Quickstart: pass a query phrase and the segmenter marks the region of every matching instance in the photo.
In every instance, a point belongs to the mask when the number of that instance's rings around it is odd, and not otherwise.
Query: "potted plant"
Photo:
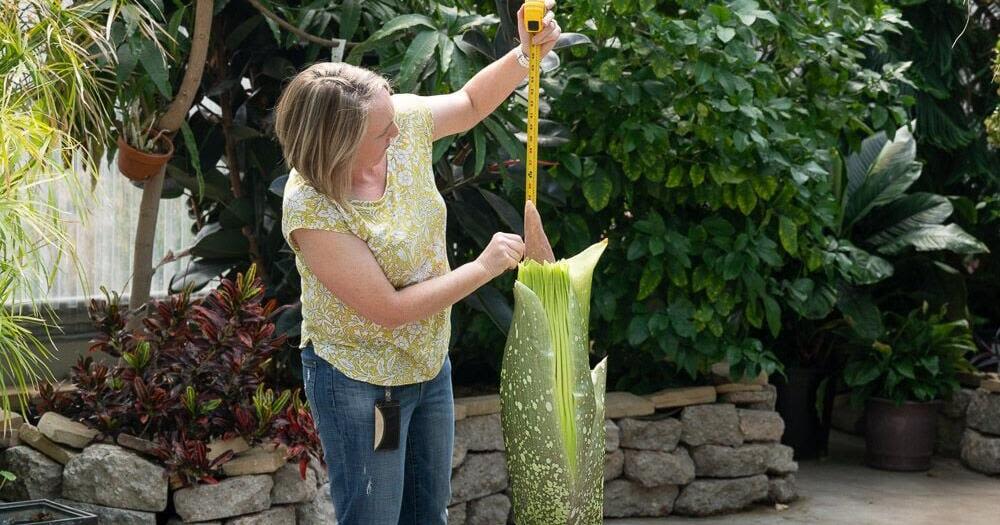
[[[777,396],[776,409],[786,424],[781,442],[793,448],[795,460],[814,459],[827,455],[835,385],[831,378],[835,378],[839,356],[837,350],[840,340],[833,328],[843,324],[843,319],[836,318],[830,321],[798,320],[796,331],[789,331],[780,346],[791,350],[783,353],[784,373],[771,375],[770,381],[775,387]]]
[[[137,97],[128,103],[123,110],[117,142],[119,152],[117,160],[119,171],[128,178],[134,181],[144,181],[155,175],[172,157],[174,146],[169,136],[162,130],[155,130],[154,125],[158,115],[140,102],[141,97]]]
[[[115,27],[113,44],[117,55],[115,66],[115,109],[119,171],[132,181],[145,181],[158,173],[173,155],[174,147],[169,133],[177,129],[159,130],[156,126],[173,97],[178,71],[171,67],[174,57],[178,55],[181,42],[171,33],[163,12],[152,11],[148,12],[137,11],[136,18]]]
[[[905,316],[890,312],[885,315],[885,332],[873,341],[856,340],[857,351],[852,354],[844,370],[844,380],[853,390],[853,401],[856,406],[865,403],[866,464],[874,468],[904,471],[920,471],[929,469],[935,438],[938,404],[959,388],[958,374],[971,368],[965,358],[965,354],[976,351],[966,319],[946,320],[944,306],[939,312],[929,313],[925,303]]]
[[[961,254],[983,253],[987,247],[956,224],[948,222],[954,207],[944,195],[908,191],[921,175],[922,165],[916,159],[916,141],[907,127],[900,127],[891,139],[884,131],[867,137],[858,149],[843,161],[834,162],[831,171],[831,207],[818,213],[829,213],[832,219],[818,261],[818,271],[787,281],[782,285],[789,305],[798,318],[794,321],[799,328],[782,342],[786,376],[772,378],[778,391],[777,409],[787,425],[783,442],[795,448],[797,459],[815,458],[825,453],[829,432],[836,373],[844,357],[836,349],[844,345],[846,336],[871,341],[883,334],[882,316],[872,294],[876,288],[898,290],[907,283],[891,280],[894,273],[917,257],[916,252],[948,251]],[[937,267],[943,267],[943,263],[923,256]]]

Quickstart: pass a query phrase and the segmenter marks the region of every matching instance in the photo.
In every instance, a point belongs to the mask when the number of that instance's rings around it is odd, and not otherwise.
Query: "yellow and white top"
[[[305,265],[289,233],[297,229],[318,229],[353,234],[366,242],[391,284],[398,289],[450,272],[446,249],[446,206],[435,185],[432,167],[432,123],[430,109],[414,94],[397,94],[392,96],[399,133],[387,150],[387,180],[384,195],[376,201],[350,201],[355,210],[349,212],[310,186],[293,169],[284,189],[282,233],[296,255],[296,266],[301,276],[302,328],[302,347],[312,342],[316,353],[350,378],[378,385],[397,386],[430,380],[438,374],[447,354],[450,334],[450,307],[422,320],[391,329],[383,327],[362,316],[329,291]]]

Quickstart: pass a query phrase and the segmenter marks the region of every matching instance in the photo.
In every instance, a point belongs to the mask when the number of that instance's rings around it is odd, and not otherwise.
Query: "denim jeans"
[[[400,427],[399,447],[395,450],[374,451],[374,401],[385,398],[385,387],[351,379],[316,355],[311,345],[301,351],[304,387],[322,444],[330,478],[330,488],[338,525],[447,524],[447,506],[451,497],[450,479],[454,431],[454,413],[450,359],[446,358],[440,373],[430,381],[408,385],[390,387],[392,399],[400,402]]]

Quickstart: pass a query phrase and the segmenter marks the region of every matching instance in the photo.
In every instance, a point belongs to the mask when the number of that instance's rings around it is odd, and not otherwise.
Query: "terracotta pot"
[[[172,157],[174,150],[173,144],[169,137],[164,134],[160,134],[157,140],[165,147],[166,153],[150,153],[139,150],[128,144],[120,135],[117,140],[119,152],[117,161],[119,170],[126,177],[135,181],[144,181],[155,175]]]
[[[930,468],[936,434],[937,415],[940,401],[920,402],[908,401],[898,407],[893,401],[880,398],[870,398],[866,405],[866,464],[874,468],[898,471],[925,471]]]

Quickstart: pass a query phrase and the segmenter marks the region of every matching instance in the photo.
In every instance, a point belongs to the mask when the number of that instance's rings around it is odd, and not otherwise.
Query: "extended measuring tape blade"
[[[528,110],[526,157],[526,200],[537,203],[537,166],[538,132],[541,53],[540,45],[530,44],[529,61]],[[546,10],[544,2],[540,0],[527,0],[524,5],[524,18],[529,37],[540,32],[543,26],[543,21]]]

